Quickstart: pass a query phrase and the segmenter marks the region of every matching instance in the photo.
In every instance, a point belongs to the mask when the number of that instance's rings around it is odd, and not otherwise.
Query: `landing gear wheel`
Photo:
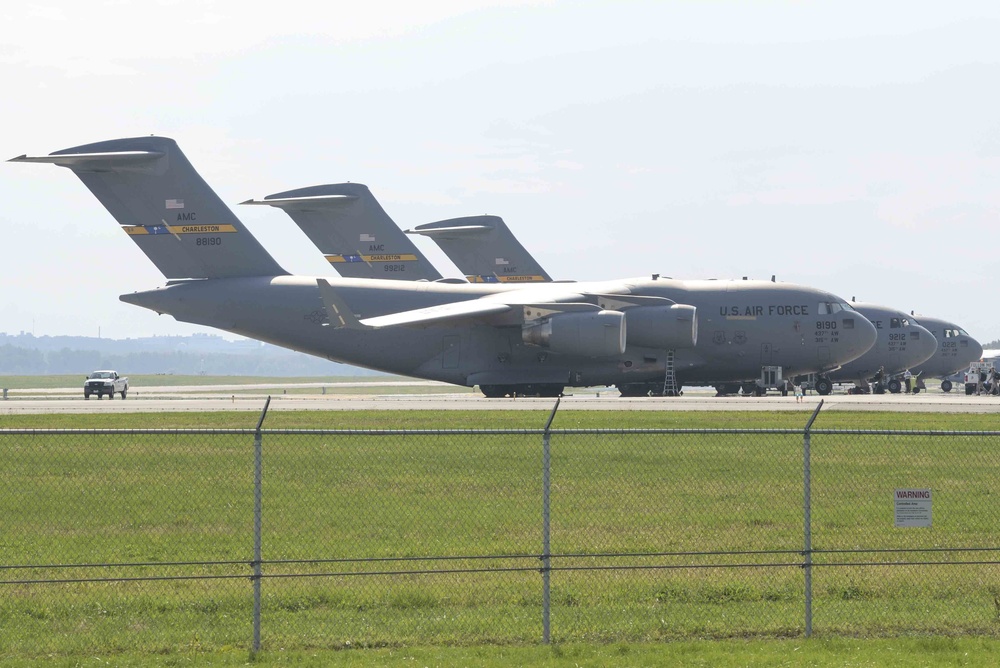
[[[507,386],[497,385],[481,385],[480,390],[486,398],[503,398],[511,391]]]
[[[832,390],[832,383],[829,379],[825,378],[818,378],[815,383],[815,389],[818,394],[822,396],[825,396],[830,394]]]
[[[943,380],[940,387],[943,392],[947,393],[951,391],[953,386],[951,381],[947,380]]]
[[[888,381],[887,386],[888,391],[893,394],[897,394],[901,392],[902,388],[902,383],[897,379],[892,379]]]

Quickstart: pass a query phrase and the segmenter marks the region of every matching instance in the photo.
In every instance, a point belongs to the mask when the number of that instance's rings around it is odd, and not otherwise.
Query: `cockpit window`
[[[890,329],[894,329],[902,328],[901,319],[897,317],[892,317],[894,318],[890,318]]]
[[[845,303],[831,302],[820,302],[817,309],[818,315],[832,315],[844,311],[854,311],[853,307]]]

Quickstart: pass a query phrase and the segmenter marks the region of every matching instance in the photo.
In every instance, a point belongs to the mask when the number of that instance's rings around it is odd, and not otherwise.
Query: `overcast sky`
[[[510,2],[427,0],[421,2],[73,1],[25,1],[0,5],[0,158],[37,155],[93,141],[152,133],[174,138],[202,175],[286,269],[297,274],[332,275],[331,268],[283,211],[235,204],[300,186],[348,181],[365,183],[401,227],[480,212],[499,215],[553,277],[602,279],[659,273],[677,278],[771,277],[957,322],[982,342],[1000,338],[1000,315],[992,310],[1000,281],[1000,47],[1000,2]],[[0,331],[127,337],[207,331],[119,302],[118,294],[159,286],[164,279],[72,172],[49,165],[0,164],[0,222],[5,232],[1,250]],[[446,275],[461,275],[427,238],[414,240]]]

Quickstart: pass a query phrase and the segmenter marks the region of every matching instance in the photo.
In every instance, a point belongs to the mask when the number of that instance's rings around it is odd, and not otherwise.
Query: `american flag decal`
[[[165,202],[166,209],[184,209],[184,201],[181,199],[167,199]]]

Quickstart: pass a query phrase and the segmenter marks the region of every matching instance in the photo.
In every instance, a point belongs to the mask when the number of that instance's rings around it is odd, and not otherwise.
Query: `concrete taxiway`
[[[472,390],[448,391],[455,386],[419,381],[345,384],[317,383],[132,388],[126,400],[84,400],[76,388],[10,391],[6,400],[0,401],[0,414],[45,414],[235,411],[260,411],[267,397],[272,399],[269,410],[352,411],[417,410],[547,410],[554,404],[554,399],[528,398],[487,399]],[[770,395],[763,397],[715,397],[710,389],[686,391],[684,396],[673,398],[620,398],[616,390],[579,392],[563,397],[560,410],[635,411],[812,411],[821,398],[824,402],[824,410],[970,413],[1000,413],[1000,396],[970,396],[933,390],[915,395],[807,395],[800,404],[791,396]],[[398,393],[405,388],[411,393]],[[368,393],[358,392],[363,387]]]

